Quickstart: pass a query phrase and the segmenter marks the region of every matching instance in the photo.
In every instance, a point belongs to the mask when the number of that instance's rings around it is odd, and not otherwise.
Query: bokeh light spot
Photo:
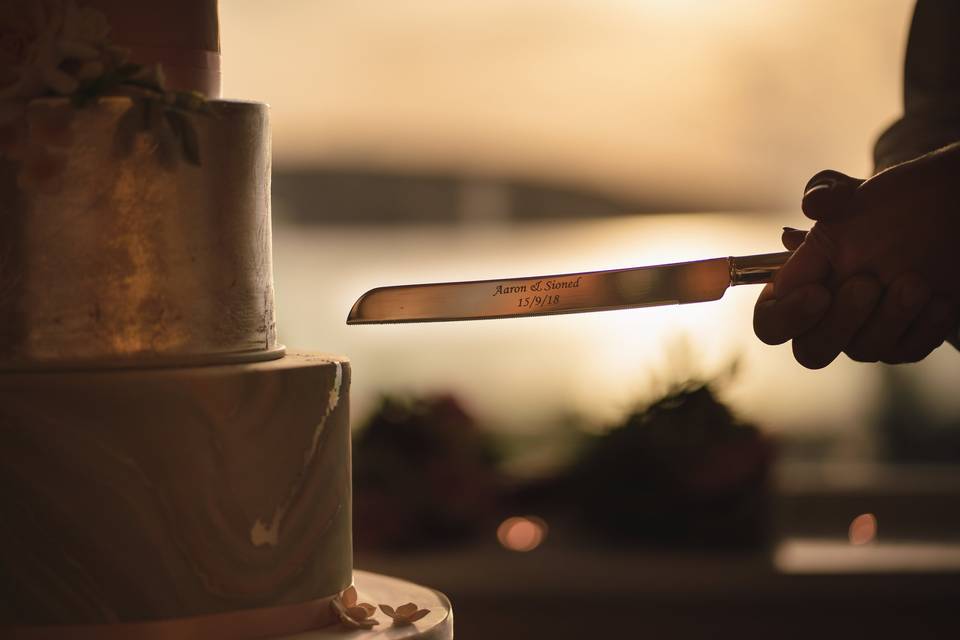
[[[849,542],[854,545],[863,545],[875,540],[877,533],[877,519],[875,515],[871,513],[865,513],[855,517],[851,522],[848,532]]]
[[[516,516],[505,519],[499,526],[497,530],[497,538],[503,547],[510,550],[520,552],[529,552],[536,548],[542,543],[546,536],[548,528],[543,520],[534,516]]]

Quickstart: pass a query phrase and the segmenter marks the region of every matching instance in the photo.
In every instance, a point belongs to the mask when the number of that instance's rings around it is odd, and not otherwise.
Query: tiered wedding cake
[[[0,633],[37,637],[250,637],[296,632],[336,621],[329,602],[352,583],[348,364],[344,359],[285,351],[276,339],[271,259],[269,120],[265,104],[219,100],[219,44],[216,0],[5,0],[0,10],[0,375]]]

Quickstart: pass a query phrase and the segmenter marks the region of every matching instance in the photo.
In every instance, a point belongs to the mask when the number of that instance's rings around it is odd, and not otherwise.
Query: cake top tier
[[[220,48],[217,0],[162,0],[142,1],[120,0],[79,0],[79,4],[99,11],[105,16],[110,27],[110,35],[112,43],[129,50],[131,62],[143,64],[161,63],[169,89],[198,91],[210,97],[220,97]]]
[[[0,0],[0,100],[21,100],[52,95],[73,95],[78,88],[93,89],[100,87],[99,93],[110,92],[108,86],[118,73],[130,73],[131,63],[150,69],[160,64],[167,89],[195,91],[213,99],[220,96],[220,50],[217,0]]]

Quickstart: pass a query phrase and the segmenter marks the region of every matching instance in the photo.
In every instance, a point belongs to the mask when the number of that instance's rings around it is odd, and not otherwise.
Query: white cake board
[[[382,603],[395,607],[412,601],[422,608],[430,609],[430,613],[413,625],[393,626],[390,618],[378,610],[374,617],[381,623],[370,630],[351,630],[339,624],[308,632],[276,638],[280,640],[453,640],[453,613],[451,604],[445,595],[432,589],[394,578],[363,571],[354,571],[353,575],[360,601],[377,605]]]

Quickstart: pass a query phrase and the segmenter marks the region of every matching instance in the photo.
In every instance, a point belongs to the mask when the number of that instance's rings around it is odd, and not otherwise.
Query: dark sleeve
[[[960,140],[960,2],[953,0],[917,0],[911,25],[904,72],[904,116],[880,136],[874,150],[874,163],[878,171]]]

